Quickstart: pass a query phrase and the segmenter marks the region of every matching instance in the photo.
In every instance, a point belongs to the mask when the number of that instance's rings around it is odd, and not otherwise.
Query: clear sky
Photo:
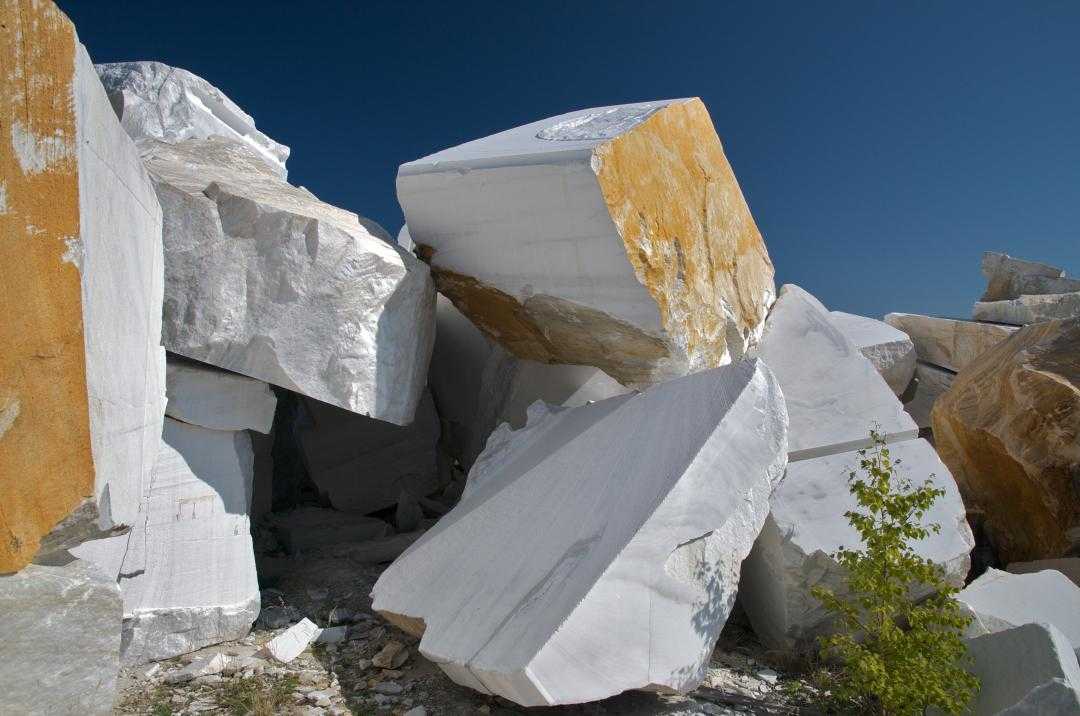
[[[327,201],[375,219],[395,235],[403,221],[393,188],[397,165],[458,143],[576,108],[682,96],[700,96],[707,105],[777,269],[778,282],[797,282],[833,308],[877,316],[892,310],[967,316],[984,285],[978,266],[982,250],[997,250],[1056,264],[1080,275],[1080,2],[635,2],[406,2],[175,0],[60,0],[96,62],[153,59],[191,70],[212,82],[255,117],[259,129],[292,148],[289,177]]]

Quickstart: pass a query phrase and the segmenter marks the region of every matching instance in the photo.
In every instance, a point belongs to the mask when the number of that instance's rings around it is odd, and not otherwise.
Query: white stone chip
[[[270,641],[264,647],[265,653],[271,657],[282,663],[289,663],[297,657],[313,642],[317,639],[322,630],[308,619],[304,618]]]
[[[249,429],[268,434],[272,427],[276,403],[275,395],[266,383],[241,375],[170,356],[166,371],[167,415],[183,422],[210,429],[232,431]]]
[[[915,346],[907,335],[884,322],[858,315],[837,311],[831,311],[830,315],[834,323],[846,337],[854,343],[865,357],[872,363],[896,395],[903,393],[913,377],[916,358]]]

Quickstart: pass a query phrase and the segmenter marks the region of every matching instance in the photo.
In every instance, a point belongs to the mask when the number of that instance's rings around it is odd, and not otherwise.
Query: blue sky
[[[998,250],[1063,266],[1073,275],[1080,274],[1080,2],[622,2],[291,2],[224,0],[213,2],[60,0],[96,62],[153,59],[189,69],[214,83],[255,117],[260,130],[291,147],[290,178],[330,202],[377,220],[394,234],[403,222],[393,189],[397,165],[466,140],[576,108],[681,96],[700,96],[707,105],[776,266],[778,282],[797,282],[833,308],[877,316],[892,310],[967,316],[984,283],[978,267],[982,250]]]

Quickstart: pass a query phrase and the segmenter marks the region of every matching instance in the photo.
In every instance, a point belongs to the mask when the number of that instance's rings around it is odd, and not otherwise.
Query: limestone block
[[[434,294],[428,269],[413,256],[370,233],[355,214],[320,202],[308,191],[291,186],[276,175],[244,144],[215,139],[188,139],[172,145],[145,139],[139,143],[165,213],[164,237],[166,270],[163,342],[170,351],[270,383],[360,414],[399,424],[411,422],[425,382],[432,341]]]
[[[755,342],[775,291],[771,261],[703,103],[698,99],[679,99],[581,110],[528,124],[445,150],[400,166],[396,188],[417,253],[431,264],[437,287],[487,335],[518,357],[541,362],[596,366],[622,384],[637,387],[738,359]]]
[[[301,507],[284,513],[275,513],[271,523],[280,542],[288,553],[297,554],[318,548],[382,538],[387,535],[389,525],[383,520],[356,514],[314,507]]]
[[[124,128],[133,139],[152,138],[172,143],[190,138],[203,139],[216,136],[244,143],[260,157],[283,179],[286,175],[285,163],[290,153],[289,148],[275,141],[256,129],[254,119],[223,93],[204,79],[186,70],[169,66],[159,62],[142,61],[99,64],[96,68],[114,109]]]
[[[1080,291],[1068,293],[1041,295],[1026,295],[1015,299],[990,302],[977,302],[973,309],[973,318],[982,321],[991,321],[1021,326],[1058,319],[1062,320],[1080,318]]]
[[[1019,625],[1038,622],[1053,623],[1074,645],[1080,645],[1080,588],[1059,572],[1052,570],[1023,574],[1013,574],[991,568],[954,597],[974,617],[965,634],[970,637],[1001,631]]]
[[[813,639],[828,627],[829,617],[810,590],[819,585],[841,593],[846,582],[844,571],[831,555],[842,547],[855,548],[860,539],[843,514],[859,507],[849,488],[849,473],[858,469],[859,456],[856,451],[790,463],[786,478],[772,496],[769,518],[743,566],[740,599],[760,640],[774,648],[813,647]],[[957,587],[962,586],[970,565],[969,554],[975,544],[956,484],[930,444],[922,439],[889,445],[892,458],[901,461],[896,468],[897,474],[919,484],[930,477],[935,487],[945,491],[924,518],[924,524],[940,524],[941,531],[915,544],[917,553],[943,567],[945,581]]]
[[[918,359],[955,372],[960,371],[986,350],[1006,339],[1018,329],[1014,326],[947,318],[900,313],[890,313],[885,316],[885,321],[909,336],[914,343]]]
[[[994,716],[1000,714],[1062,715],[1080,713],[1080,667],[1069,640],[1052,624],[1033,623],[970,639],[967,644],[973,663],[972,671],[980,680],[980,691],[970,708],[973,716]]]
[[[988,280],[988,286],[980,301],[989,302],[1020,298],[1026,295],[1058,294],[1080,291],[1080,280],[1066,277],[1063,269],[1045,264],[1015,258],[1003,253],[985,252],[982,259],[982,273]]]
[[[762,361],[745,361],[659,384],[641,394],[624,395],[576,408],[554,408],[537,401],[520,431],[500,426],[473,467],[462,500],[383,573],[372,592],[374,610],[410,633],[423,636],[418,649],[458,683],[529,706],[574,703],[601,699],[628,689],[691,690],[702,680],[715,642],[733,604],[740,565],[766,517],[769,495],[781,478],[786,461],[786,414],[778,384]]]
[[[0,577],[0,693],[0,713],[31,716],[65,714],[110,715],[115,698],[122,613],[120,593],[114,581],[86,562],[75,560],[63,566],[29,565],[17,573]]]
[[[1080,471],[1080,320],[1050,322],[1027,326],[982,355],[958,374],[952,388],[934,404],[932,419],[937,449],[957,480],[969,505],[985,512],[987,534],[1005,562],[1061,557],[1072,544],[1069,531],[1080,527],[1080,496],[1075,487]]]
[[[1007,571],[1014,574],[1024,574],[1049,570],[1058,571],[1069,579],[1080,588],[1080,557],[1041,560],[1026,562],[1012,562],[1007,567]]]
[[[849,451],[870,445],[869,429],[876,423],[892,442],[917,437],[918,429],[875,367],[834,324],[827,309],[814,296],[797,286],[789,284],[784,286],[766,322],[758,353],[774,372],[784,394],[790,419],[789,442],[790,460],[794,461]]]
[[[881,321],[839,311],[831,311],[830,316],[837,328],[860,349],[861,353],[872,363],[896,395],[902,394],[913,378],[916,359],[915,349],[910,338],[902,332]]]
[[[163,354],[160,348],[162,286],[161,211],[137,151],[117,121],[91,63],[69,20],[51,3],[8,0],[0,5],[0,55],[6,59],[0,92],[0,235],[0,302],[9,309],[0,327],[0,464],[0,518],[0,572],[12,572],[26,565],[39,549],[59,550],[109,529],[135,522],[160,433],[163,410]]]
[[[931,412],[935,403],[941,395],[948,391],[956,377],[955,372],[921,361],[917,361],[914,378],[909,388],[902,397],[905,410],[920,429],[932,428]]]
[[[437,445],[440,434],[439,419],[429,392],[424,390],[413,422],[405,427],[361,416],[311,399],[303,401],[311,422],[299,430],[301,451],[309,476],[336,509],[369,513],[395,505],[402,490],[407,489],[412,495],[425,496],[440,490],[446,484],[437,466]]]
[[[267,383],[174,356],[168,359],[166,373],[167,415],[177,420],[209,429],[233,431],[249,429],[268,434],[272,428],[276,398]]]

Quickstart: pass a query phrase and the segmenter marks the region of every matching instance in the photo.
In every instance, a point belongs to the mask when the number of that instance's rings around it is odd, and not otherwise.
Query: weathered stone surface
[[[154,471],[144,522],[136,525],[129,534],[88,543],[73,551],[81,557],[96,562],[118,578],[124,601],[123,662],[136,663],[167,658],[219,642],[244,637],[259,613],[260,601],[248,515],[252,485],[252,452],[249,433],[205,429],[166,418],[164,434]]]
[[[901,313],[890,313],[885,316],[885,321],[909,336],[914,343],[918,359],[955,372],[959,371],[988,349],[1006,339],[1016,331],[1018,327],[999,324]]]
[[[994,716],[1000,714],[1064,715],[1080,713],[1080,667],[1069,640],[1053,625],[1032,623],[972,639],[966,644],[973,663],[972,671],[980,680],[980,689],[970,712],[976,716]]]
[[[438,289],[487,334],[521,359],[596,366],[623,384],[637,386],[723,364],[742,355],[755,341],[774,294],[773,266],[704,106],[699,99],[682,99],[582,110],[539,121],[445,150],[399,167],[397,189],[413,242],[432,267]]]
[[[910,383],[914,373],[916,358],[915,348],[908,336],[885,322],[870,318],[838,311],[831,311],[830,316],[833,322],[846,337],[859,348],[861,352],[874,366],[896,395],[901,395]]]
[[[0,577],[0,693],[0,712],[15,715],[77,714],[110,715],[116,693],[122,610],[120,593],[114,581],[86,562],[75,560],[63,566],[29,565],[18,573]]]
[[[774,648],[812,647],[814,638],[828,627],[829,615],[809,592],[818,585],[840,592],[846,582],[843,570],[831,557],[840,547],[857,545],[860,539],[843,514],[859,508],[849,489],[849,473],[858,467],[859,456],[855,451],[790,463],[786,478],[772,495],[769,518],[743,566],[739,596],[759,638]],[[916,552],[942,566],[946,582],[961,587],[970,567],[969,554],[975,544],[956,483],[925,439],[891,444],[891,458],[901,460],[896,472],[918,484],[932,475],[934,486],[946,491],[925,517],[925,523],[940,523],[941,531],[915,544]]]
[[[987,532],[1004,562],[1060,557],[1072,544],[1067,532],[1080,526],[1080,495],[1075,487],[1080,476],[1080,320],[1050,322],[1026,327],[988,351],[958,374],[952,388],[935,403],[932,418],[937,449],[955,476],[969,505],[985,512]]]
[[[266,383],[244,376],[172,356],[167,361],[166,373],[167,415],[180,421],[210,429],[235,431],[249,429],[264,433],[271,432],[277,399]]]
[[[345,543],[384,538],[388,532],[388,524],[382,520],[361,515],[314,507],[301,507],[290,511],[275,514],[271,523],[283,547],[291,554],[298,554],[312,549]]]
[[[299,430],[302,454],[309,476],[336,509],[364,513],[370,513],[396,504],[401,490],[406,489],[416,496],[429,495],[444,487],[448,477],[440,475],[437,458],[437,445],[440,434],[439,419],[429,392],[425,389],[411,425],[400,426],[362,416],[310,399],[303,402],[311,422]]]
[[[170,351],[265,381],[354,412],[400,424],[410,423],[424,385],[433,336],[433,292],[428,269],[412,256],[369,233],[354,214],[320,202],[306,190],[292,187],[271,172],[245,145],[212,139],[166,144],[147,139],[139,143],[165,213],[166,290],[163,341]]]
[[[931,412],[935,403],[941,395],[948,391],[956,377],[956,373],[929,363],[917,361],[914,378],[908,389],[902,397],[904,401],[904,409],[915,422],[919,428],[932,428]]]
[[[1003,253],[985,252],[982,259],[982,273],[988,280],[988,286],[980,301],[991,302],[1019,298],[1026,295],[1037,295],[1067,293],[1080,291],[1080,280],[1066,277],[1063,269],[1045,264],[1015,258]]]
[[[790,460],[794,461],[853,450],[870,445],[869,428],[876,423],[892,442],[917,437],[918,429],[874,366],[834,324],[827,309],[813,296],[798,286],[784,285],[765,325],[758,353],[774,372],[784,394],[790,419],[789,442]]]
[[[974,617],[965,634],[970,637],[997,632],[1024,624],[1040,622],[1051,623],[1065,635],[1074,646],[1080,645],[1080,589],[1061,573],[1053,570],[1017,575],[991,568],[956,595],[956,599]]]
[[[734,600],[740,566],[766,517],[768,498],[786,466],[785,411],[779,386],[762,361],[747,361],[660,384],[639,395],[625,395],[577,408],[558,409],[536,402],[523,429],[498,428],[473,468],[461,502],[384,572],[372,592],[374,608],[403,629],[421,636],[420,651],[459,683],[530,706],[590,701],[635,688],[689,690],[698,684]]]
[[[1046,570],[1054,570],[1064,575],[1080,588],[1080,558],[1068,558],[1052,559],[1023,562],[1012,562],[1007,567],[1007,571],[1014,574],[1024,574],[1038,572]]]
[[[0,5],[0,55],[6,59],[0,91],[0,232],[5,238],[0,249],[0,301],[8,309],[0,329],[0,453],[0,572],[14,572],[28,563],[51,530],[49,549],[63,549],[98,531],[131,524],[136,518],[161,427],[163,400],[160,308],[162,295],[161,212],[134,145],[120,127],[84,48],[79,44],[72,24],[53,4],[7,1]]]
[[[1080,318],[1080,292],[1058,294],[1022,296],[1016,299],[992,302],[979,302],[974,305],[972,318],[982,321],[992,321],[1021,326],[1053,320],[1061,320]]]

